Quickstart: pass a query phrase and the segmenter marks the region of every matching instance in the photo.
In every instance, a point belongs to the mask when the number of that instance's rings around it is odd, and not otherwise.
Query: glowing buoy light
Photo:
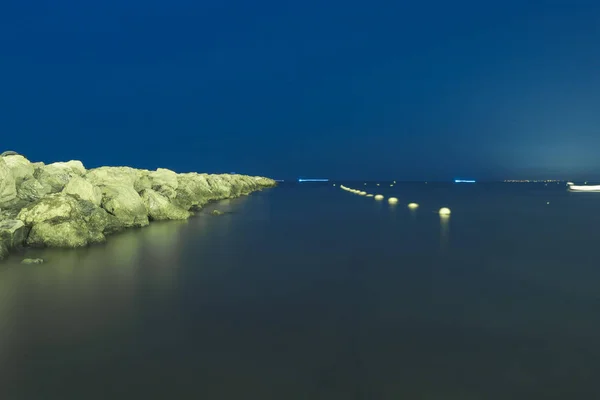
[[[408,204],[408,207],[411,209],[415,209],[419,207],[420,206],[416,203],[412,203]]]
[[[440,215],[450,215],[451,213],[450,209],[446,207],[444,207],[440,209],[439,212]]]
[[[394,204],[398,203],[398,199],[394,197],[392,197],[388,199],[388,201],[390,204]]]
[[[375,200],[380,200],[384,199],[384,196],[380,194],[374,196]]]

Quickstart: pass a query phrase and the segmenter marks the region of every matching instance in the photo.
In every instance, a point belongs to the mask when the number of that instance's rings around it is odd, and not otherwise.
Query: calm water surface
[[[218,218],[204,214],[185,222],[160,223],[111,237],[106,245],[71,251],[29,250],[27,256],[42,256],[48,261],[43,265],[19,265],[22,253],[0,264],[0,398],[5,399],[278,399],[445,399],[600,399],[600,248],[600,193],[566,193],[563,185],[491,184],[464,185],[383,183],[377,189],[370,183],[365,190],[400,197],[396,206],[351,194],[327,184],[288,185],[216,205],[232,212]],[[445,205],[452,209],[451,218],[442,220],[434,211]],[[408,211],[406,204],[413,201],[421,204],[417,211]],[[360,189],[362,183],[346,184]]]

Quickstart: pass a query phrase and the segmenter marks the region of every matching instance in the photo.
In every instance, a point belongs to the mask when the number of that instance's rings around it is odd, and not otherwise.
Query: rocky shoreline
[[[226,174],[176,173],[170,170],[160,168],[155,171],[144,170],[127,167],[101,167],[87,170],[80,161],[57,162],[51,164],[33,163],[15,152],[5,152],[0,155],[0,260],[4,258],[13,250],[22,246],[75,248],[105,241],[108,235],[132,227],[143,227],[155,220],[180,220],[188,218],[210,201],[239,197],[264,188],[276,186],[276,182],[268,178]]]

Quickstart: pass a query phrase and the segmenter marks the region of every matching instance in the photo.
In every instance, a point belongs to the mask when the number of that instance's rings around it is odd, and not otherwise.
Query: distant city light
[[[516,180],[518,179],[507,179],[509,180],[505,180],[502,182],[509,183],[548,183],[553,182],[558,183],[563,182],[560,180],[554,180],[550,179],[542,180],[534,180],[522,179]]]

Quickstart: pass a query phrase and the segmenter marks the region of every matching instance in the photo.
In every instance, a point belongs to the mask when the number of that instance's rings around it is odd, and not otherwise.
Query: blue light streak
[[[299,177],[298,182],[327,182],[330,180],[328,179],[300,179]]]
[[[454,182],[457,183],[476,183],[476,181],[474,180],[469,180],[455,179]]]

